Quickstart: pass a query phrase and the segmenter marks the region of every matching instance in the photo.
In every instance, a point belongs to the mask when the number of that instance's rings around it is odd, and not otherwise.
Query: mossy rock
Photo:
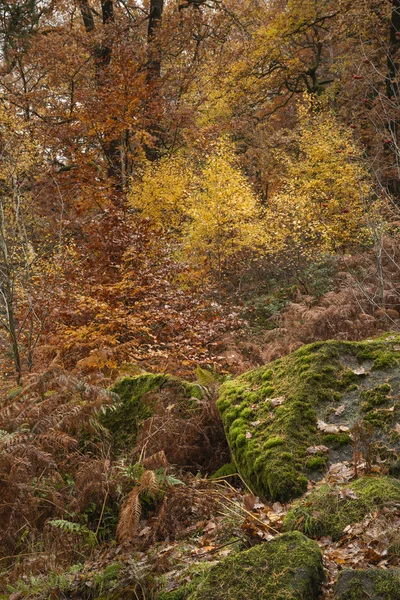
[[[200,399],[202,395],[200,386],[182,380],[168,375],[146,373],[141,375],[122,378],[113,385],[111,390],[116,396],[116,402],[111,406],[105,408],[100,420],[103,425],[110,430],[116,450],[122,450],[126,448],[132,448],[135,444],[141,424],[147,419],[153,415],[157,398],[153,392],[158,392],[168,387],[172,392],[178,403],[184,403],[187,407],[192,403],[194,398]]]
[[[367,569],[365,570],[345,570],[340,573],[336,589],[335,596],[335,600],[400,600],[400,569],[387,570],[375,569]]]
[[[266,499],[286,501],[302,494],[306,490],[310,469],[314,480],[322,477],[324,468],[331,463],[352,459],[353,450],[348,432],[355,423],[364,421],[373,428],[371,443],[378,442],[395,455],[400,448],[400,435],[395,440],[392,435],[400,418],[399,396],[400,392],[400,335],[391,334],[377,339],[360,342],[327,341],[304,346],[295,352],[266,366],[246,373],[222,385],[217,405],[221,413],[230,450],[240,474],[255,493]],[[321,459],[315,470],[306,449],[316,445],[326,445],[330,451],[324,464]],[[329,426],[323,430],[319,421]]]
[[[216,479],[224,477],[228,477],[230,478],[234,477],[238,473],[236,465],[233,463],[226,463],[226,464],[219,468],[210,478],[212,479]]]
[[[190,596],[189,600],[300,600],[312,600],[318,598],[320,586],[324,577],[321,552],[317,544],[298,532],[284,534],[271,541],[255,546],[248,550],[229,557],[211,569],[196,591]]]
[[[331,536],[335,541],[340,538],[346,526],[362,521],[367,514],[391,505],[400,503],[400,481],[389,477],[366,476],[346,485],[336,486],[327,484],[316,489],[309,495],[296,502],[284,519],[284,530],[299,530],[311,537]]]

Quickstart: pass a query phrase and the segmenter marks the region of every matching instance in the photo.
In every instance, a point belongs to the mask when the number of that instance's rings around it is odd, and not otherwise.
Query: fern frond
[[[160,489],[160,485],[159,481],[155,472],[151,470],[146,470],[143,474],[140,480],[139,493],[146,492],[154,499],[154,498]]]
[[[140,488],[136,487],[131,491],[120,512],[116,535],[118,542],[124,544],[128,543],[133,539],[140,521],[142,510],[141,503],[139,497]]]

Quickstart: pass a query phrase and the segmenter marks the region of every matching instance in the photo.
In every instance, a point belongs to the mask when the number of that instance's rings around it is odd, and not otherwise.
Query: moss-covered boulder
[[[335,540],[339,539],[346,526],[362,521],[365,516],[381,509],[400,504],[400,481],[389,477],[382,477],[366,476],[347,485],[324,485],[317,489],[307,496],[296,502],[284,519],[284,530],[299,530],[311,537],[331,536]]]
[[[324,577],[322,563],[322,555],[318,545],[297,532],[284,534],[271,541],[257,546],[229,557],[211,569],[196,591],[190,596],[188,600],[292,600],[297,599],[312,600],[318,598],[320,586]]]
[[[105,408],[100,418],[101,423],[111,431],[115,448],[119,450],[127,447],[131,447],[135,444],[138,431],[141,423],[147,418],[153,414],[154,408],[154,403],[148,401],[147,394],[152,391],[161,389],[170,379],[169,377],[161,374],[156,374],[146,373],[141,375],[123,378],[118,381],[112,386],[111,390],[115,395],[115,401],[113,405]]]
[[[400,569],[389,570],[373,569],[366,570],[345,570],[340,573],[336,589],[335,596],[335,600],[400,600]]]
[[[116,452],[129,452],[146,460],[147,468],[159,468],[165,459],[171,464],[181,466],[196,473],[200,471],[209,475],[231,459],[220,416],[215,407],[215,403],[203,385],[167,375],[146,373],[142,375],[120,379],[110,390],[116,395],[114,405],[106,407],[100,418],[102,423],[110,432]]]
[[[351,459],[353,452],[349,430],[359,421],[368,432],[368,443],[386,459],[396,456],[400,447],[400,436],[395,430],[400,418],[399,396],[400,392],[400,336],[393,334],[362,342],[342,342],[338,341],[320,342],[304,346],[292,354],[223,384],[217,405],[221,413],[229,445],[240,474],[257,494],[268,499],[285,501],[300,495],[306,490],[308,478],[318,479],[330,463]]]

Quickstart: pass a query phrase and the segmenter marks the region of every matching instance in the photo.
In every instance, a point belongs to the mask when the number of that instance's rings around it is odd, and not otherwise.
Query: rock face
[[[335,600],[400,600],[400,569],[395,569],[386,571],[379,569],[368,569],[366,570],[346,570],[342,572],[339,577],[335,595]]]
[[[389,464],[394,462],[400,446],[400,409],[399,405],[400,383],[400,335],[387,334],[381,338],[359,342],[320,342],[305,346],[288,356],[259,369],[253,370],[223,385],[217,405],[221,413],[228,442],[239,472],[256,494],[268,499],[285,501],[300,495],[306,490],[308,478],[318,479],[329,464],[352,459],[354,449],[368,462],[376,455]],[[351,444],[350,431],[354,427],[357,448]]]
[[[322,556],[318,545],[298,532],[283,534],[275,539],[229,557],[211,569],[196,591],[188,599],[190,600],[313,600],[318,598],[320,586],[323,580]]]
[[[286,516],[284,522],[284,529],[289,530],[297,529],[312,537],[332,536],[333,540],[338,540],[346,526],[362,521],[366,515],[400,503],[400,481],[387,477],[365,477],[343,486],[324,485],[316,489],[309,495],[296,502]]]

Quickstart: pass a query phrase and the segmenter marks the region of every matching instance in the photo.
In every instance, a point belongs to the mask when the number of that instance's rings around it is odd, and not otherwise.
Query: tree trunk
[[[9,253],[5,229],[4,212],[4,208],[2,202],[0,202],[0,248],[2,259],[0,290],[1,297],[5,314],[5,320],[2,318],[2,325],[10,339],[10,344],[13,357],[14,367],[16,375],[17,384],[21,384],[22,370],[16,324],[14,312],[14,302],[13,285],[12,268],[10,264]]]
[[[157,33],[161,25],[162,21],[163,8],[164,0],[151,0],[147,39],[149,47],[149,54],[148,77],[150,80],[159,78],[161,74],[161,52],[156,40],[155,39]]]
[[[387,59],[387,71],[388,69],[386,85],[388,98],[392,98],[396,96],[398,92],[398,84],[397,80],[398,72],[398,66],[397,57],[400,47],[400,0],[392,0],[391,20],[390,24],[389,45]]]
[[[162,22],[164,4],[164,0],[151,0],[147,38],[148,50],[147,79],[147,96],[146,117],[148,122],[147,131],[152,139],[152,143],[145,145],[144,149],[148,160],[153,161],[159,157],[160,134],[156,124],[159,119],[160,100],[159,85],[161,74],[161,55],[162,51],[159,43],[157,39],[157,33],[159,32]]]
[[[113,180],[117,189],[122,188],[121,175],[121,151],[119,139],[106,139],[103,142],[102,147],[107,163],[107,176]],[[95,63],[95,68],[96,88],[101,89],[104,70],[108,67],[111,61],[112,53],[112,49],[108,43],[102,43],[95,46],[93,50],[93,56]],[[80,8],[84,26],[87,33],[91,33],[95,28],[94,14],[88,0],[80,0]],[[102,0],[101,4],[102,12],[102,19],[103,27],[115,21],[113,0]]]

